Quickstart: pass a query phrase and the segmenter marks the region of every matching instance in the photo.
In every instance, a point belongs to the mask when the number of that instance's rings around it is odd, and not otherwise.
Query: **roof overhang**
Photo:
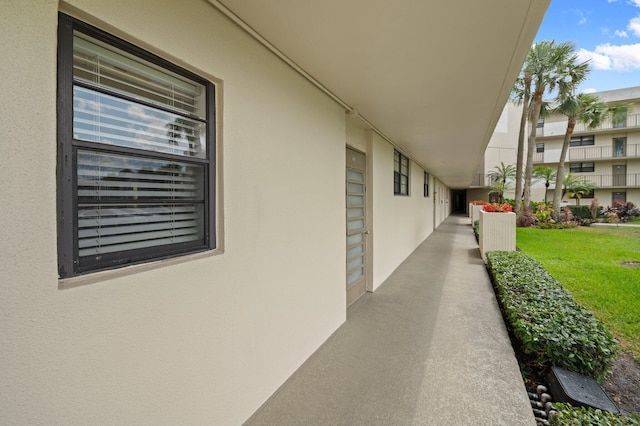
[[[214,6],[231,12],[243,25],[279,51],[293,64],[326,88],[348,108],[355,110],[363,119],[417,162],[451,188],[465,188],[470,184],[531,44],[551,0],[498,0],[465,2],[445,0],[424,1],[420,0],[335,0],[313,1],[289,0],[209,0]]]

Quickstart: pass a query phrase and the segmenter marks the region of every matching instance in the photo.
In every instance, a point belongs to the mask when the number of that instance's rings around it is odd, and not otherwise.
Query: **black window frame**
[[[619,137],[613,137],[612,140],[612,156],[616,158],[622,158],[627,156],[627,137],[625,136],[621,136]],[[622,153],[620,156],[616,151],[616,142],[621,142],[622,144]]]
[[[576,136],[571,138],[570,141],[570,147],[591,146],[595,145],[595,136],[593,135],[585,135],[583,136]]]
[[[60,278],[66,278],[210,250],[216,249],[216,88],[214,83],[122,39],[60,12],[58,22],[57,117],[57,193],[58,273]],[[75,139],[73,122],[74,86],[79,85],[74,79],[73,68],[73,43],[74,31],[80,32],[120,50],[203,85],[206,89],[205,109],[206,139],[206,158],[182,157],[177,155],[115,146]],[[100,255],[80,257],[78,245],[78,213],[80,205],[78,199],[78,167],[77,156],[79,150],[118,155],[124,155],[153,160],[176,161],[201,166],[203,170],[202,187],[203,206],[202,210],[203,238],[195,241],[154,246]],[[127,99],[127,94],[120,93],[118,98]],[[120,199],[115,201],[125,205],[126,200]]]
[[[536,153],[544,153],[545,151],[545,144],[543,143],[536,143]]]
[[[578,173],[588,173],[595,172],[595,163],[593,162],[579,162],[575,163],[570,163],[569,165],[569,169],[571,172]]]
[[[410,162],[407,156],[406,156],[396,149],[394,149],[394,195],[407,196],[409,195],[410,179]],[[402,191],[402,177],[406,178],[406,185],[404,191]],[[402,173],[403,165],[406,165],[406,175]]]

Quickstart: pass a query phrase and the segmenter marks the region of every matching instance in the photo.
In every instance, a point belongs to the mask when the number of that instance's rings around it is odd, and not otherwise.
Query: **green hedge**
[[[539,262],[521,252],[490,252],[487,256],[488,267],[493,279],[507,320],[510,324],[516,337],[520,341],[523,352],[533,358],[533,362],[541,363],[549,367],[555,365],[602,381],[609,370],[618,350],[617,342],[604,326],[587,309],[576,303],[571,294],[561,286],[559,282],[548,273]]]
[[[556,414],[550,418],[550,424],[554,426],[581,426],[586,425],[621,426],[638,426],[638,417],[634,415],[634,418],[625,417],[613,414],[613,413],[596,409],[583,407],[574,407],[566,403],[553,403],[554,410],[556,410]]]
[[[475,236],[477,243],[479,240],[479,222],[477,219],[473,224],[473,228]]]
[[[593,219],[591,207],[586,205],[580,205],[578,206],[569,206],[570,209],[575,219]],[[603,217],[603,207],[597,207],[597,212],[596,217]]]

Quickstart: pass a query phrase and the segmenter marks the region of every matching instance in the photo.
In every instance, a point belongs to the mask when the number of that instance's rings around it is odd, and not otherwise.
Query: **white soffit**
[[[479,1],[425,0],[221,0],[209,0],[215,6],[221,4],[358,113],[415,160],[451,188],[463,188],[469,185],[501,113],[513,84],[551,0],[483,0]]]

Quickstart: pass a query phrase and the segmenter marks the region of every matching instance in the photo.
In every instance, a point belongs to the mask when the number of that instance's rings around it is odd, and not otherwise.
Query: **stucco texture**
[[[193,0],[179,2],[75,0],[60,4],[60,9],[124,38],[218,83],[221,215],[224,219],[224,253],[64,290],[58,288],[56,239],[56,50],[58,1],[1,1],[1,92],[4,97],[1,114],[0,174],[3,184],[0,210],[2,283],[0,290],[0,424],[239,424],[249,417],[306,358],[345,320],[344,110],[203,1]]]

